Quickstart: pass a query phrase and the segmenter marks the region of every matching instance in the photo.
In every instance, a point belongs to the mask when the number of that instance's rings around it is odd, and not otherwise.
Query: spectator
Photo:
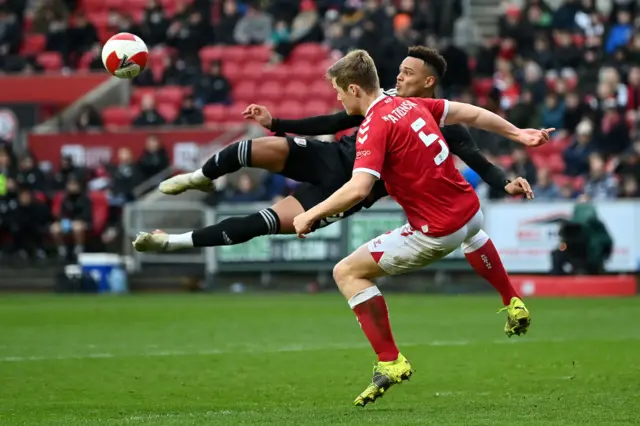
[[[70,179],[67,183],[66,190],[61,203],[60,210],[51,225],[50,230],[54,241],[58,249],[58,253],[61,258],[69,259],[72,252],[67,248],[71,248],[76,255],[83,252],[86,238],[86,233],[92,229],[93,216],[91,199],[87,196],[78,180]],[[66,245],[65,240],[66,235],[71,235],[73,243],[70,247]]]
[[[147,137],[144,150],[138,161],[138,168],[143,179],[146,180],[167,169],[170,164],[168,155],[164,147],[162,146],[158,137],[154,135],[151,135]]]
[[[528,180],[533,187],[537,182],[537,173],[536,168],[533,162],[524,148],[518,147],[513,151],[513,157],[514,161],[509,170],[514,175],[523,177]]]
[[[276,21],[269,43],[273,51],[270,63],[280,63],[288,56],[293,46],[291,42],[291,33],[287,24],[284,20]]]
[[[165,120],[158,112],[155,108],[155,97],[151,94],[146,94],[141,100],[141,111],[137,118],[133,122],[133,127],[144,127],[161,126],[166,124]]]
[[[18,205],[14,230],[12,237],[14,243],[14,247],[20,256],[25,259],[30,257],[40,259],[46,258],[46,254],[44,250],[44,238],[51,222],[51,214],[47,205],[34,198],[34,194],[29,189],[21,189],[18,194]]]
[[[9,235],[15,234],[17,210],[19,205],[18,200],[18,192],[17,185],[14,179],[10,178],[5,178],[4,181],[0,180],[0,183],[3,183],[0,193],[0,237],[4,234]],[[2,247],[0,247],[0,254],[3,252]],[[13,247],[8,251],[12,253],[13,251]]]
[[[578,197],[578,193],[572,183],[572,182],[568,181],[560,186],[559,189],[559,199],[562,200],[574,200]]]
[[[619,47],[626,45],[633,35],[633,27],[631,21],[631,14],[627,11],[621,11],[617,13],[617,22],[611,28],[606,44],[605,49],[608,54],[612,54]]]
[[[633,66],[630,70],[628,75],[627,94],[627,102],[626,106],[627,110],[640,110],[640,66]]]
[[[46,179],[44,174],[37,166],[32,156],[30,155],[25,155],[20,159],[16,176],[16,181],[20,187],[29,189],[33,191],[46,192],[48,188],[47,187]]]
[[[224,0],[222,3],[222,9],[221,18],[214,27],[215,41],[217,44],[228,45],[232,45],[236,43],[234,36],[234,30],[241,18],[241,14],[238,10],[236,0]]]
[[[602,157],[598,154],[591,154],[589,158],[589,164],[590,170],[588,179],[585,185],[584,194],[591,200],[597,201],[610,200],[616,198],[618,191],[618,186],[615,177],[605,169],[605,163]]]
[[[62,0],[41,0],[34,9],[33,14],[33,30],[38,33],[46,34],[49,29],[51,23],[55,21],[61,22],[62,21],[66,21],[68,15],[68,11],[66,6]]]
[[[534,48],[531,54],[530,58],[538,64],[543,70],[547,71],[555,67],[555,60],[553,52],[550,46],[549,41],[546,36],[542,35],[537,37],[534,42]]]
[[[606,156],[615,155],[620,153],[628,148],[630,144],[629,131],[627,124],[617,108],[613,99],[610,99],[605,102],[604,109],[604,114],[601,123],[601,137],[599,140],[599,151]]]
[[[133,192],[136,186],[142,182],[142,177],[131,152],[128,148],[119,148],[117,153],[118,163],[109,167],[110,181],[110,204],[120,206],[134,199]]]
[[[197,91],[198,95],[198,102],[201,104],[229,104],[231,100],[230,98],[231,92],[231,86],[228,80],[222,73],[221,61],[214,61],[211,65],[208,74],[201,79],[199,87]]]
[[[574,92],[571,92],[566,95],[565,100],[566,106],[563,119],[564,123],[564,128],[570,133],[574,133],[578,125],[582,120],[586,112],[586,106],[582,102],[578,93]]]
[[[269,40],[272,30],[272,20],[271,16],[263,12],[254,4],[249,6],[245,16],[239,20],[233,32],[236,43],[245,45],[258,44],[264,44]]]
[[[99,42],[97,31],[94,25],[89,21],[84,13],[81,12],[75,15],[74,24],[68,31],[68,38],[74,42],[70,46],[70,53],[74,55],[74,59],[77,61],[82,54],[90,50],[95,44]]]
[[[540,127],[540,115],[537,107],[534,102],[532,92],[527,90],[523,92],[519,102],[514,107],[509,110],[508,115],[509,121],[521,128],[536,128]]]
[[[201,110],[196,106],[195,101],[192,95],[187,95],[189,96],[184,97],[181,109],[178,115],[173,124],[178,125],[184,125],[189,126],[203,124],[204,122],[204,116]]]
[[[594,149],[593,141],[593,127],[590,121],[584,120],[576,127],[576,134],[572,143],[564,152],[563,156],[565,163],[565,174],[571,176],[578,176],[587,174],[589,170],[589,158]]]
[[[541,67],[535,61],[529,61],[525,64],[524,71],[524,90],[528,90],[531,91],[532,97],[532,102],[537,105],[543,102],[547,91],[547,86],[544,80]]]
[[[75,130],[80,131],[100,130],[102,127],[102,120],[100,115],[94,105],[86,104],[81,107],[77,118],[75,122]]]
[[[84,182],[86,178],[86,172],[80,167],[74,165],[72,156],[67,155],[63,155],[60,162],[60,166],[58,170],[54,175],[53,180],[55,190],[64,190],[67,186],[69,180],[77,180]]]
[[[580,65],[582,56],[580,51],[574,42],[571,33],[568,31],[558,31],[556,34],[557,46],[553,55],[555,66],[558,70],[562,70],[566,68],[570,68],[574,69]]]
[[[552,23],[552,27],[556,29],[571,30],[575,28],[576,26],[575,18],[577,13],[580,11],[580,5],[578,0],[564,0],[563,4],[556,10],[553,16]]]
[[[11,55],[17,54],[19,50],[22,34],[22,30],[16,15],[9,10],[4,6],[0,6],[0,56]]]
[[[201,13],[197,12],[191,12],[186,19],[174,19],[167,31],[167,44],[178,49],[184,55],[191,56],[196,55],[200,48],[212,40],[212,36],[211,31],[207,23],[203,22]]]
[[[226,201],[233,202],[255,202],[264,200],[265,195],[265,191],[263,187],[256,187],[247,173],[242,173],[238,178],[236,184],[228,192],[225,197]]]
[[[620,195],[620,198],[640,198],[640,192],[638,182],[633,176],[627,176],[623,178]]]
[[[549,128],[564,129],[564,117],[566,108],[565,107],[564,102],[559,100],[557,95],[553,92],[548,94],[545,99],[545,103],[542,109],[542,128]]]
[[[13,166],[12,160],[10,155],[6,148],[2,148],[4,149],[0,149],[0,196],[2,196],[6,190],[6,180],[15,176],[15,170]]]
[[[158,0],[148,0],[148,1],[143,13],[143,17],[140,28],[142,38],[143,38],[148,46],[152,47],[162,43],[166,40],[166,35],[169,24],[162,6]]]
[[[165,58],[165,68],[162,77],[161,85],[196,86],[201,78],[200,66],[192,57],[186,58],[180,57],[176,58],[170,55]]]
[[[550,174],[548,169],[544,168],[539,168],[537,175],[537,184],[533,188],[534,193],[537,200],[546,201],[552,201],[556,200],[560,198],[560,192],[558,188],[551,178]]]

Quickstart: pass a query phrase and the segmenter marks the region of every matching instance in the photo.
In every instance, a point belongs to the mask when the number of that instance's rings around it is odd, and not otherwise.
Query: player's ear
[[[358,94],[359,87],[358,86],[354,84],[350,84],[347,89],[348,93],[354,96],[357,96]]]

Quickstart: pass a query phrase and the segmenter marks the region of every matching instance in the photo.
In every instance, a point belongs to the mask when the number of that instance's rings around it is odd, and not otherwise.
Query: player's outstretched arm
[[[509,139],[522,144],[533,147],[545,144],[549,139],[549,133],[556,130],[552,128],[546,129],[521,129],[517,127],[501,117],[485,109],[469,104],[449,101],[444,124],[466,124],[487,131],[501,135]]]
[[[291,133],[305,135],[323,135],[334,134],[341,131],[350,129],[359,126],[363,119],[361,116],[350,116],[344,110],[337,113],[329,115],[317,116],[294,120],[280,119],[274,118],[272,122],[271,131],[278,132]]]
[[[307,234],[311,231],[311,227],[315,221],[343,212],[356,205],[369,195],[377,179],[373,174],[362,172],[355,173],[349,181],[324,201],[294,219],[294,226],[299,237],[303,238]]]

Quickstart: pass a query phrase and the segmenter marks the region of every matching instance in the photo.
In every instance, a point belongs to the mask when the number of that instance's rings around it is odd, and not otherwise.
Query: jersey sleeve
[[[449,110],[449,101],[445,99],[416,98],[413,99],[420,105],[428,109],[440,127],[444,127],[447,114]]]
[[[387,124],[382,119],[371,116],[363,121],[358,130],[356,142],[356,160],[355,158],[353,173],[366,172],[380,179],[384,164],[389,129]]]

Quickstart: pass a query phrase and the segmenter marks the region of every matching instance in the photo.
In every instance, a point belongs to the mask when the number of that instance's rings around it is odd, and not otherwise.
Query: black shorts
[[[331,143],[298,137],[287,137],[290,149],[288,160],[281,174],[302,183],[293,193],[293,197],[297,199],[306,211],[325,200],[351,179],[355,152],[355,148],[351,143],[342,141]],[[387,195],[382,181],[377,181],[370,197],[342,214],[319,221],[314,225],[314,229],[323,227],[356,213],[363,208],[367,208],[380,198]]]

